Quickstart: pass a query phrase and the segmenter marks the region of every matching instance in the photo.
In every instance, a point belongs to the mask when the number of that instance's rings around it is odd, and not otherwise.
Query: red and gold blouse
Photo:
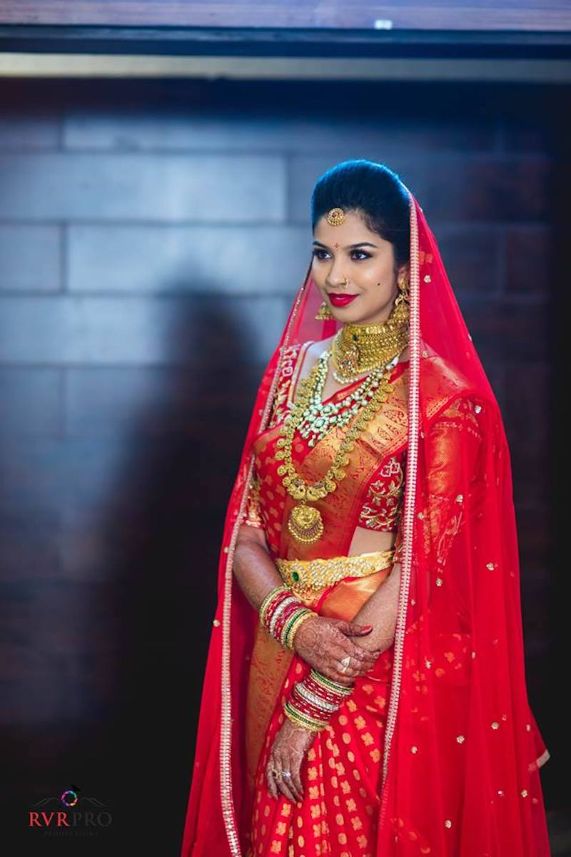
[[[406,451],[405,446],[382,459],[370,478],[361,499],[357,525],[372,530],[383,532],[397,531],[400,517],[405,476]],[[275,512],[283,512],[285,491],[276,479],[270,467],[271,448],[266,448],[262,455],[259,446],[256,450],[253,476],[242,523],[264,529],[270,547],[277,551],[279,542],[278,537],[283,516]],[[308,342],[292,348],[274,398],[268,430],[278,427],[290,410],[295,398],[296,382],[307,347],[313,343]],[[329,400],[342,400],[360,381],[348,385],[330,396]],[[407,362],[398,363],[391,375],[390,382],[394,383],[405,371]],[[294,455],[302,458],[306,447],[301,438],[297,437],[294,444]]]

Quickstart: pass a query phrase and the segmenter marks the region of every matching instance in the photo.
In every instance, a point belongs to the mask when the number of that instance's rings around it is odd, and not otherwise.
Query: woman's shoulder
[[[421,381],[426,414],[429,418],[441,414],[451,408],[464,407],[461,403],[468,403],[471,408],[475,407],[479,410],[488,397],[485,391],[480,389],[472,382],[454,365],[448,360],[431,349],[424,349],[423,354]]]
[[[299,369],[300,377],[305,377],[310,371],[324,351],[329,348],[335,336],[328,337],[330,338],[315,341],[309,340],[301,344],[299,352]]]
[[[421,354],[421,370],[423,380],[428,390],[439,391],[443,394],[454,394],[461,395],[469,393],[473,386],[462,372],[450,361],[442,356],[429,346],[424,343]]]

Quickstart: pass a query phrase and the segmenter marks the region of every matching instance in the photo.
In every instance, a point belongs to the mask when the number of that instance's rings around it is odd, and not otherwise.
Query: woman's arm
[[[374,650],[378,653],[382,653],[392,645],[395,633],[398,607],[401,568],[399,563],[395,563],[386,581],[370,596],[354,618],[355,622],[372,625],[373,629],[368,636],[354,639],[357,645],[370,651]]]
[[[234,555],[233,572],[244,594],[252,606],[258,611],[265,598],[272,589],[284,583],[270,556],[264,531],[261,527],[255,527],[242,524],[239,530]]]
[[[316,615],[304,621],[294,637],[293,648],[298,656],[333,680],[337,680],[341,677],[353,679],[358,675],[364,675],[374,664],[379,652],[365,651],[355,644],[358,635],[370,633],[361,624]],[[233,569],[236,579],[249,602],[257,611],[270,591],[283,582],[269,553],[263,529],[242,524],[239,531],[235,549]],[[339,672],[339,664],[348,654],[352,660],[352,667],[345,675]]]

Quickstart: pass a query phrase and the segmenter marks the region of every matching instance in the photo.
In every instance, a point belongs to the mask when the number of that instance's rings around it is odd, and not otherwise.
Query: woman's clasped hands
[[[346,686],[352,685],[355,678],[365,675],[373,666],[382,650],[366,650],[351,641],[350,636],[364,636],[372,631],[372,626],[336,619],[316,616],[304,621],[295,635],[294,648],[296,654],[325,676]],[[276,799],[280,794],[297,803],[303,799],[303,790],[300,773],[303,760],[315,737],[315,732],[295,724],[286,716],[274,740],[266,768],[266,777],[270,794]]]
[[[346,685],[352,684],[352,680],[367,673],[374,665],[381,652],[380,649],[369,650],[355,644],[349,637],[363,637],[371,632],[372,626],[338,619],[316,616],[303,622],[294,639],[294,651],[308,664],[330,679]]]

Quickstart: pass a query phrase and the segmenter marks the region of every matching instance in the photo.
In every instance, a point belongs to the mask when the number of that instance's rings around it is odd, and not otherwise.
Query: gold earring
[[[324,300],[320,306],[316,315],[315,316],[315,320],[326,320],[334,318],[331,310]]]
[[[399,288],[399,293],[395,301],[395,304],[403,302],[409,303],[410,299],[409,284],[409,278],[405,275],[397,280],[397,284],[398,290]]]

